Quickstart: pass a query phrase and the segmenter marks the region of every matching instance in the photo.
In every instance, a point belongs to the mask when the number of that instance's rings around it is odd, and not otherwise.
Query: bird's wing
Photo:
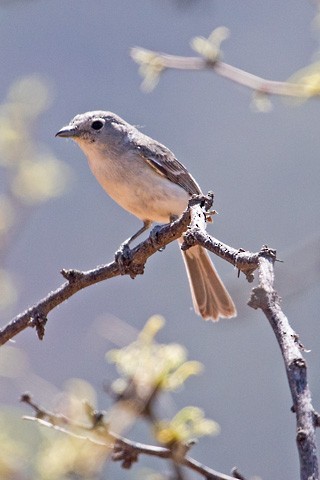
[[[164,176],[172,182],[180,186],[191,195],[196,194],[201,194],[201,189],[195,180],[183,164],[180,163],[169,149],[163,145],[143,135],[139,136],[139,138],[134,141],[135,146],[141,157],[159,174]]]

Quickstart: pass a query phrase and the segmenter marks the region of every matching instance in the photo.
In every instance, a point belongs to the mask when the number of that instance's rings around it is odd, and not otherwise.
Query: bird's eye
[[[103,127],[104,123],[100,120],[95,120],[97,121],[93,121],[91,127],[95,130],[99,130]]]

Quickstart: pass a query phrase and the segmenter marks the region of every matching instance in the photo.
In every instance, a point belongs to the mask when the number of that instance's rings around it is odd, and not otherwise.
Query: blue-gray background
[[[276,265],[277,281],[285,312],[307,348],[312,350],[307,355],[309,374],[315,408],[319,403],[319,263],[318,259],[320,150],[319,121],[319,104],[316,99],[295,108],[278,99],[273,99],[274,109],[268,114],[254,113],[250,107],[251,92],[209,72],[169,72],[162,77],[157,88],[150,94],[141,92],[137,66],[129,57],[129,49],[135,46],[184,55],[193,54],[189,46],[190,39],[197,35],[207,36],[216,26],[225,25],[231,30],[231,38],[223,44],[224,61],[266,78],[284,81],[295,71],[307,64],[318,47],[317,36],[310,26],[316,12],[312,2],[293,0],[286,2],[254,0],[234,1],[108,0],[3,1],[0,10],[1,73],[0,95],[3,99],[11,83],[23,76],[36,73],[47,79],[52,86],[53,103],[37,125],[34,135],[38,142],[46,144],[74,170],[74,180],[67,194],[43,205],[33,213],[10,252],[6,265],[20,280],[19,304],[3,317],[3,323],[62,283],[58,270],[63,267],[88,269],[111,260],[118,245],[140,226],[138,221],[122,210],[107,197],[91,175],[81,151],[73,143],[53,138],[56,131],[78,113],[95,109],[112,110],[132,123],[143,126],[143,131],[167,145],[192,172],[205,192],[213,188],[219,215],[208,231],[226,243],[256,251],[265,243],[275,248],[285,263]],[[190,358],[201,360],[206,367],[202,376],[190,380],[183,391],[175,395],[169,415],[185,405],[197,404],[222,427],[218,437],[202,439],[191,454],[199,460],[227,474],[235,464],[245,476],[258,475],[264,478],[294,479],[299,477],[298,460],[295,444],[295,418],[290,411],[291,401],[281,357],[270,327],[260,313],[254,313],[246,305],[251,286],[228,265],[217,259],[215,263],[236,301],[239,314],[236,319],[213,324],[204,322],[193,313],[183,265],[176,245],[172,245],[148,262],[144,275],[133,281],[126,277],[99,284],[78,294],[50,315],[44,342],[37,341],[34,331],[25,331],[16,338],[16,344],[27,352],[34,372],[60,388],[69,377],[84,377],[100,391],[100,408],[107,404],[101,385],[115,376],[114,370],[104,361],[104,352],[114,346],[98,334],[118,318],[140,330],[151,313],[161,313],[168,321],[159,340],[179,342],[187,347]],[[48,402],[48,394],[30,379],[26,386],[44,403]],[[132,478],[133,473],[121,471],[118,465],[112,468],[112,478]],[[3,400],[16,403],[16,390],[10,388],[2,393]],[[148,440],[144,432],[137,431],[133,439]]]

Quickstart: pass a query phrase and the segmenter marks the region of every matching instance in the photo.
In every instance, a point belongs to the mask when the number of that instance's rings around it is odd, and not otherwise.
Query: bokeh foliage
[[[114,426],[117,430],[116,435],[130,436],[130,429],[140,421],[147,424],[156,444],[172,448],[175,452],[184,451],[189,442],[204,435],[218,434],[219,428],[215,421],[207,419],[199,407],[187,406],[175,413],[172,418],[159,418],[159,398],[175,390],[181,390],[188,378],[201,372],[202,368],[200,363],[187,360],[187,352],[181,345],[174,343],[166,344],[157,342],[155,337],[164,324],[163,317],[152,316],[134,342],[120,349],[110,351],[106,357],[114,363],[119,375],[111,387],[112,406],[106,410],[97,410],[97,394],[88,382],[78,379],[71,379],[66,383],[64,391],[58,393],[53,400],[52,411],[36,405],[27,393],[21,398],[32,407],[34,416],[25,417],[33,422],[23,422],[20,411],[12,410],[0,416],[2,448],[0,454],[0,478],[6,480],[17,478],[24,480],[30,478],[44,480],[90,479],[101,478],[101,472],[111,458],[115,439]],[[4,347],[3,352],[8,358],[0,363],[0,373],[2,377],[15,379],[25,374],[24,365],[28,364],[27,358],[15,347]],[[15,365],[9,374],[5,366],[9,364]],[[135,469],[143,469],[143,457]]]
[[[56,158],[47,146],[40,143],[36,128],[40,125],[41,117],[51,104],[52,98],[51,89],[47,81],[35,75],[31,75],[18,80],[10,87],[6,97],[0,106],[0,166],[1,172],[0,195],[0,256],[1,260],[0,269],[0,309],[4,309],[15,301],[17,297],[17,287],[13,273],[5,269],[5,258],[9,251],[11,252],[15,240],[21,231],[32,211],[44,202],[61,195],[65,192],[71,177],[71,170],[64,162]]]

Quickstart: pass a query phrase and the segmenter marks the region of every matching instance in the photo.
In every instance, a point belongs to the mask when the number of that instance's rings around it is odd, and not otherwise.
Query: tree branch
[[[80,439],[87,440],[96,444],[112,450],[111,460],[120,462],[123,468],[128,469],[139,460],[139,455],[144,455],[171,460],[178,465],[184,466],[198,473],[208,480],[233,480],[241,477],[237,476],[237,470],[233,469],[234,473],[232,477],[214,470],[202,464],[196,460],[186,455],[193,444],[187,445],[178,444],[170,448],[155,446],[132,441],[120,435],[112,433],[108,429],[108,425],[104,419],[104,413],[96,411],[91,419],[93,424],[83,425],[76,423],[65,415],[58,414],[48,411],[34,403],[30,395],[26,393],[22,395],[20,400],[30,406],[35,411],[35,417],[25,416],[26,420],[36,421],[44,426],[57,430]]]
[[[185,456],[180,454],[180,451],[178,454],[172,450],[164,447],[160,447],[138,443],[127,439],[127,438],[122,437],[117,439],[116,444],[115,442],[112,458],[115,461],[123,461],[122,466],[128,465],[128,464],[138,460],[138,456],[141,454],[165,459],[169,459],[198,473],[208,480],[234,480],[235,476],[230,476],[214,470],[211,468],[201,463],[187,455]]]
[[[280,304],[280,299],[273,287],[274,281],[274,271],[275,251],[266,249],[264,253],[259,256],[259,285],[252,290],[251,298],[248,304],[255,309],[260,308],[267,318],[273,330],[281,350],[284,361],[293,403],[292,410],[296,415],[296,439],[300,462],[300,476],[301,480],[319,479],[319,476],[315,429],[317,425],[317,416],[312,405],[310,392],[307,380],[307,367],[306,362],[301,353],[304,349],[299,341],[299,337],[290,326],[287,318],[282,311]]]
[[[68,280],[58,288],[51,292],[37,303],[15,317],[4,327],[0,331],[0,346],[28,327],[36,328],[39,339],[43,339],[48,314],[56,307],[81,290],[102,281],[121,275],[126,274],[133,278],[139,274],[143,274],[146,261],[160,249],[182,236],[187,229],[186,242],[182,248],[188,248],[193,243],[199,243],[234,265],[238,269],[244,272],[250,282],[253,277],[252,273],[258,266],[259,253],[253,254],[232,248],[207,235],[205,231],[206,225],[206,213],[209,208],[210,200],[207,205],[208,197],[196,196],[190,200],[188,207],[180,218],[171,223],[152,230],[148,238],[130,251],[130,258],[125,265],[115,261],[88,271],[68,270],[64,269],[60,273]],[[188,229],[191,219],[193,223]]]
[[[293,330],[281,309],[279,296],[274,289],[274,263],[276,259],[276,251],[265,246],[257,253],[246,252],[242,249],[235,249],[206,234],[206,218],[211,207],[213,195],[207,197],[195,196],[190,201],[187,209],[180,218],[170,224],[160,227],[151,232],[150,236],[131,251],[130,261],[125,267],[124,273],[118,262],[113,262],[109,264],[87,272],[81,272],[73,270],[64,270],[63,274],[68,281],[37,304],[18,316],[6,327],[0,333],[0,343],[4,343],[10,338],[28,326],[37,327],[38,335],[42,338],[46,316],[51,310],[81,289],[103,280],[125,273],[130,275],[133,279],[137,274],[143,273],[144,264],[151,255],[172,241],[180,237],[185,232],[182,248],[186,249],[195,244],[199,244],[223,258],[245,274],[248,280],[252,282],[254,269],[259,269],[259,285],[252,289],[252,294],[248,304],[255,309],[260,308],[267,318],[276,336],[284,361],[293,403],[292,411],[296,413],[297,434],[296,438],[300,461],[301,480],[318,479],[319,475],[315,431],[320,422],[319,417],[312,405],[310,392],[307,381],[307,366],[302,354],[303,347],[299,341],[299,337]],[[190,460],[194,469],[198,469],[197,462]],[[185,457],[184,462],[190,461]]]
[[[240,271],[245,274],[248,281],[252,283],[254,276],[253,272],[258,268],[258,263],[259,257],[267,247],[263,246],[261,251],[256,253],[252,253],[241,248],[237,249],[225,244],[211,236],[206,231],[206,219],[199,205],[195,204],[190,210],[190,223],[186,232],[183,237],[184,241],[181,247],[184,251],[185,250],[196,244],[198,244],[230,263]],[[192,201],[190,205],[192,206]]]
[[[154,76],[158,75],[167,69],[190,70],[211,70],[220,76],[225,78],[259,93],[269,95],[276,95],[296,97],[303,97],[310,96],[304,85],[296,83],[268,80],[221,61],[217,58],[213,60],[202,56],[189,57],[174,55],[152,51],[139,47],[135,47],[131,49],[131,57],[144,68],[142,71],[144,76],[147,69],[154,70]]]

